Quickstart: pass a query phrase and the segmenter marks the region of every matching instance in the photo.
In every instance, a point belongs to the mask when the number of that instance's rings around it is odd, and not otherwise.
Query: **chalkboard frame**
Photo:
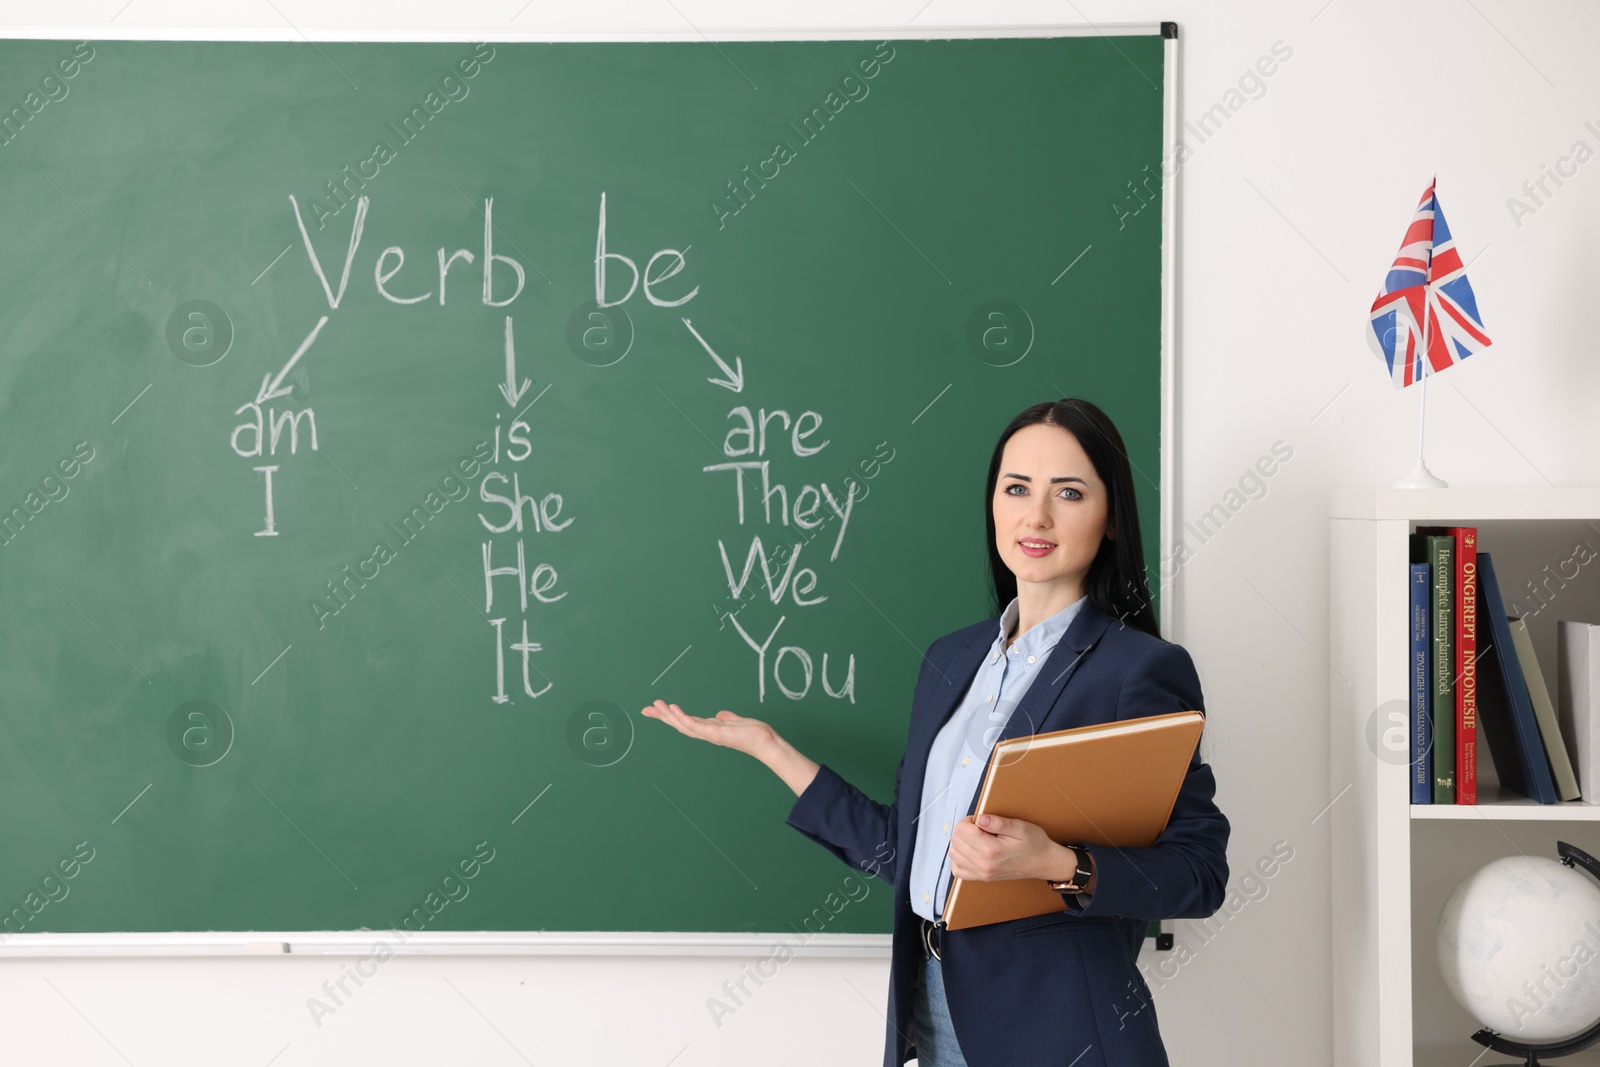
[[[958,39],[1151,35],[1163,38],[1162,131],[1163,161],[1178,159],[1179,105],[1178,31],[1176,23],[1035,24],[999,27],[962,25],[781,29],[587,30],[473,33],[430,31],[313,29],[310,35],[298,27],[247,29],[220,27],[97,27],[88,35],[82,26],[7,27],[4,39],[159,41],[485,42],[498,43],[551,42],[794,41]],[[122,957],[302,955],[360,956],[369,954],[384,930],[324,931],[136,933],[5,933],[0,936],[0,959],[22,957]],[[778,934],[583,931],[546,933],[409,931],[401,944],[386,943],[395,955],[583,955],[744,956],[770,950]],[[1159,560],[1168,559],[1182,532],[1172,490],[1177,484],[1177,418],[1178,166],[1161,183],[1160,437],[1164,445],[1160,460]],[[793,948],[794,954],[812,957],[889,957],[891,934],[819,933]],[[1160,628],[1175,639],[1179,587],[1175,575],[1158,566]]]

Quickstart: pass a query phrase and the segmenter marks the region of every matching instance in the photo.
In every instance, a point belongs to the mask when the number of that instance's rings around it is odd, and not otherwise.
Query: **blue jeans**
[[[913,1023],[918,1067],[967,1067],[953,1028],[945,995],[941,961],[930,956],[920,966],[913,1001]]]

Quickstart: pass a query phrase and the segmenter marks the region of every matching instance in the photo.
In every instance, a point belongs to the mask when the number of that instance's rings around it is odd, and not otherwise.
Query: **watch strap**
[[[1077,865],[1073,877],[1064,881],[1046,880],[1049,887],[1060,892],[1082,893],[1093,876],[1093,866],[1092,859],[1085,846],[1076,844],[1065,846],[1072,850],[1077,860]]]

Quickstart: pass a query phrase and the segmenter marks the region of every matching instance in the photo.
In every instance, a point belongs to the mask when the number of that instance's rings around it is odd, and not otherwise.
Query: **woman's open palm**
[[[779,736],[770,725],[760,720],[741,716],[727,710],[720,711],[712,718],[689,715],[678,706],[658,699],[653,704],[642,709],[644,715],[658,719],[672,726],[684,735],[753,755],[772,747]]]

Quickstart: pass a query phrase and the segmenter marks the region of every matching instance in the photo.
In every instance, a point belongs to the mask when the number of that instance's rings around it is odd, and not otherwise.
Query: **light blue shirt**
[[[1086,601],[1084,597],[1025,631],[1007,650],[1004,642],[1020,618],[1018,600],[1014,597],[1002,614],[995,639],[964,698],[935,739],[930,751],[923,784],[922,808],[915,820],[916,834],[909,879],[910,904],[914,912],[932,922],[941,915],[951,880],[948,850],[953,827],[967,814],[981,781],[990,754],[1010,716],[1028,690],[1046,658]]]

